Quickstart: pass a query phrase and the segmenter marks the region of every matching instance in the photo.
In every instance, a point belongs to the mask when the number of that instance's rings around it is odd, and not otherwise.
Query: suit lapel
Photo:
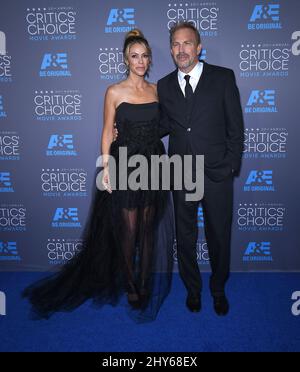
[[[170,77],[169,84],[169,88],[170,96],[175,103],[172,107],[172,112],[175,112],[175,118],[178,123],[179,124],[185,127],[189,127],[191,122],[193,121],[193,116],[197,109],[201,108],[201,104],[202,100],[209,89],[209,82],[211,69],[209,64],[203,62],[203,70],[201,76],[194,92],[192,107],[190,116],[191,118],[189,122],[187,120],[185,110],[186,101],[182,91],[179,85],[178,78],[178,70],[174,70]]]
[[[172,97],[172,101],[176,102],[173,104],[172,109],[173,113],[175,111],[176,115],[175,116],[180,120],[175,120],[181,125],[186,127],[185,107],[186,104],[184,95],[180,87],[178,80],[178,70],[175,70],[170,77],[169,86],[170,97]]]
[[[185,98],[179,84],[178,79],[178,70],[175,70],[172,75],[170,80],[171,88],[172,89],[171,92],[176,95],[176,98],[177,102],[180,101],[184,102],[185,100]]]
[[[201,107],[202,97],[204,97],[206,93],[207,92],[210,72],[210,67],[207,63],[203,62],[203,70],[195,90],[194,93],[192,110],[191,111],[191,120],[192,120],[195,109]]]

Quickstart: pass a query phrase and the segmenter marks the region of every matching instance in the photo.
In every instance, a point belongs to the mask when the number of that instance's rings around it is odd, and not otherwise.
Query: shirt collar
[[[203,64],[202,62],[198,62],[195,66],[188,74],[189,75],[190,75],[192,79],[196,79],[198,81],[201,75],[203,68]],[[185,75],[187,75],[187,74],[183,72],[178,69],[178,77],[180,82],[182,82],[184,79]]]

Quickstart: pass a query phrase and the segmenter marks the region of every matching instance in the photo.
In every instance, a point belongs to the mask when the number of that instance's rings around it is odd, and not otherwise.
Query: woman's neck
[[[147,84],[144,77],[143,76],[139,76],[131,74],[130,74],[127,79],[128,82],[131,87],[137,90],[143,90]]]

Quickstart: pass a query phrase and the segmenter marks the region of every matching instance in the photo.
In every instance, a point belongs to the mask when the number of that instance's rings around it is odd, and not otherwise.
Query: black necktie
[[[185,75],[184,78],[186,80],[185,91],[185,97],[187,100],[191,99],[193,95],[193,91],[191,86],[189,82],[190,78],[190,75]]]

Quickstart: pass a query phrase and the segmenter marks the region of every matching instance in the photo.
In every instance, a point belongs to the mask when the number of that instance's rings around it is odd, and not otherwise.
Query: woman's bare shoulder
[[[124,93],[126,89],[126,84],[124,84],[124,81],[123,81],[111,85],[107,88],[105,96],[106,96],[106,99],[111,100],[109,101],[114,102],[115,107],[116,106],[124,94]]]
[[[121,93],[126,88],[126,84],[124,84],[124,81],[122,81],[111,85],[107,87],[106,93],[110,95],[115,95]]]

